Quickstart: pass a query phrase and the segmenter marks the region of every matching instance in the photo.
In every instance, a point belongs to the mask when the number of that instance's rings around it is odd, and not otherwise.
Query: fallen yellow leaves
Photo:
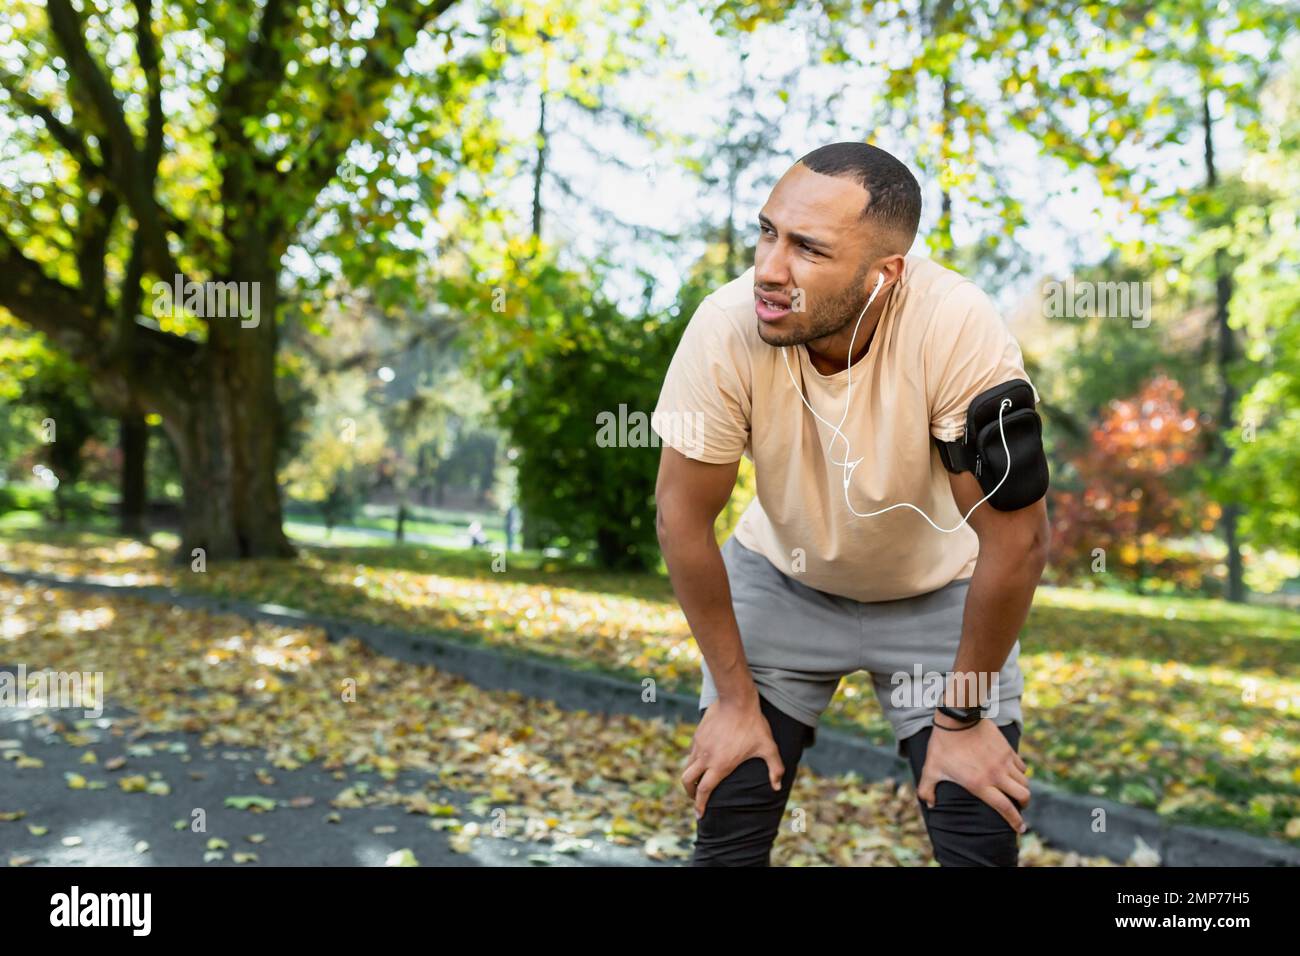
[[[327,769],[366,768],[389,780],[402,770],[428,770],[445,786],[480,795],[521,822],[541,808],[557,841],[593,832],[614,840],[645,841],[666,830],[690,843],[694,822],[677,780],[693,727],[559,711],[548,705],[478,690],[434,670],[380,659],[352,640],[331,644],[315,629],[272,628],[233,617],[164,609],[135,601],[16,588],[11,644],[53,667],[61,659],[112,674],[109,683],[149,730],[192,730],[208,745],[264,747],[269,767],[292,769],[317,760]],[[1278,617],[1232,612],[1233,639],[1225,642],[1222,623],[1158,603],[1047,590],[1041,593],[1021,643],[1027,725],[1020,749],[1036,778],[1157,809],[1177,822],[1229,823],[1280,838],[1300,813],[1300,661],[1300,629]],[[652,676],[659,688],[698,691],[699,653],[665,582],[648,577],[517,571],[498,576],[462,558],[421,555],[414,551],[309,551],[302,560],[249,562],[196,574],[166,566],[152,550],[83,537],[74,545],[0,539],[0,562],[74,574],[105,573],[253,601],[266,601],[421,632],[439,629],[470,640],[629,675]],[[841,834],[845,821],[796,833],[788,858],[811,863],[849,859],[893,865],[924,862],[930,853],[923,829],[907,830],[898,821],[919,822],[913,797],[897,805],[881,797],[863,810],[875,826],[905,834],[887,847]],[[858,728],[881,744],[892,742],[867,674],[848,677],[826,716]],[[341,699],[346,686],[355,687],[353,702]]]
[[[10,650],[34,665],[104,671],[117,694],[112,702],[136,712],[119,725],[134,737],[180,729],[193,730],[206,748],[237,741],[262,748],[273,766],[279,757],[377,772],[377,780],[402,770],[423,770],[433,775],[431,785],[470,796],[465,812],[424,792],[411,793],[354,781],[332,800],[333,813],[365,806],[397,805],[430,816],[430,826],[450,832],[453,848],[469,853],[476,838],[528,839],[575,851],[586,839],[641,846],[653,858],[686,859],[693,840],[695,819],[677,781],[690,730],[660,721],[559,710],[550,703],[477,688],[434,669],[376,656],[354,640],[331,645],[319,631],[249,625],[229,616],[184,612],[128,599],[111,599],[115,613],[107,626],[94,634],[57,628],[60,611],[106,601],[101,597],[34,588],[18,589],[0,581],[0,599],[19,602],[33,626]],[[775,855],[777,861],[796,855],[823,864],[839,859],[896,864],[923,862],[929,851],[913,798],[893,795],[846,808],[835,801],[844,786],[801,771],[795,792],[812,824],[806,834],[782,833]],[[167,784],[138,771],[116,779],[124,793],[160,792]],[[212,645],[224,643],[239,629],[241,646],[216,664],[207,661]],[[274,670],[284,687],[275,695],[254,694],[255,679]],[[233,797],[226,804],[264,812],[277,804],[267,797]],[[354,677],[359,691],[352,703],[342,701],[336,690],[347,677]],[[228,848],[223,841],[209,843],[204,860],[220,861]],[[154,751],[148,741],[138,740],[127,753],[144,758]],[[69,773],[69,787],[106,786]],[[269,645],[293,652],[270,659],[256,651]],[[886,851],[855,834],[870,834]],[[884,785],[852,788],[870,794]]]

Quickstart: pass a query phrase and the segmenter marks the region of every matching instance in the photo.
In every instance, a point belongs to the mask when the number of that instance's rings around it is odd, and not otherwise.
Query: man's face
[[[869,228],[859,217],[869,198],[865,189],[849,178],[824,176],[796,163],[778,182],[758,216],[760,232],[755,255],[755,307],[760,337],[771,346],[795,345],[826,338],[856,321],[868,299],[867,271],[871,258]]]

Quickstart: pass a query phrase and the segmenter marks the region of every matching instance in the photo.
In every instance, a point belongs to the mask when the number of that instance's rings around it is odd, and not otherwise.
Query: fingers
[[[1022,798],[1015,794],[1016,798],[1021,801],[1022,805],[1027,805],[1029,801],[1029,794],[1030,782],[1028,777],[1022,772],[1015,768],[1008,770],[1008,779],[1021,786],[1024,790],[1025,796]]]
[[[776,741],[772,739],[772,734],[767,734],[767,746],[753,756],[762,758],[767,764],[767,782],[772,784],[772,790],[781,790],[781,778],[785,777],[785,763],[781,762],[781,752],[776,747]]]
[[[1023,772],[1027,771],[1027,765],[1023,758],[1014,750],[1011,751],[1013,760],[1017,767]]]
[[[709,797],[724,775],[718,772],[713,768],[709,768],[700,781],[695,794],[694,799],[697,818],[702,817],[705,811]]]
[[[695,759],[690,762],[680,777],[681,782],[688,796],[694,801],[696,795],[696,790],[700,779],[708,769],[706,763],[700,759]]]
[[[928,808],[933,809],[936,797],[935,788],[939,779],[938,775],[930,771],[928,765],[923,768],[922,776],[917,785],[916,790],[917,795]]]
[[[1027,785],[1008,777],[996,786],[1000,790],[1019,803],[1021,811],[1030,803],[1030,792]]]
[[[979,795],[982,800],[996,810],[1017,833],[1023,833],[1027,828],[1019,812],[1008,796],[996,787],[990,786],[981,791]]]
[[[769,775],[769,779],[773,790],[780,791],[785,768],[774,743],[761,755],[767,764]]]

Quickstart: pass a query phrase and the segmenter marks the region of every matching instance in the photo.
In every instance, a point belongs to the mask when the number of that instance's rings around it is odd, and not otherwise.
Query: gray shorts
[[[932,724],[938,683],[953,666],[960,641],[964,607],[970,579],[960,579],[924,595],[883,602],[862,602],[810,588],[776,568],[766,557],[740,544],[733,535],[721,547],[746,660],[759,693],[784,712],[814,729],[844,676],[862,670],[870,672],[877,698],[893,729],[898,755],[903,756],[901,741]],[[996,681],[989,683],[989,718],[999,725],[1016,722],[1023,732],[1021,705],[1023,677],[1018,664],[1019,644],[1016,640]],[[703,682],[699,705],[702,710],[719,697],[706,663],[702,662]]]

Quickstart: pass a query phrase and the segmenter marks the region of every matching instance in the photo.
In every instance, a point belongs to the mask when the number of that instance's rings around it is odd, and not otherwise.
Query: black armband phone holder
[[[998,511],[1013,511],[1027,506],[1045,496],[1049,483],[1048,465],[1043,447],[1041,419],[1035,409],[1033,389],[1027,381],[1015,379],[982,392],[971,401],[962,440],[947,442],[934,439],[945,468],[952,473],[973,471],[986,496],[998,488],[987,501]],[[1003,448],[1003,432],[1012,465],[1008,474],[1007,455]],[[1003,410],[1003,401],[1011,403]]]

